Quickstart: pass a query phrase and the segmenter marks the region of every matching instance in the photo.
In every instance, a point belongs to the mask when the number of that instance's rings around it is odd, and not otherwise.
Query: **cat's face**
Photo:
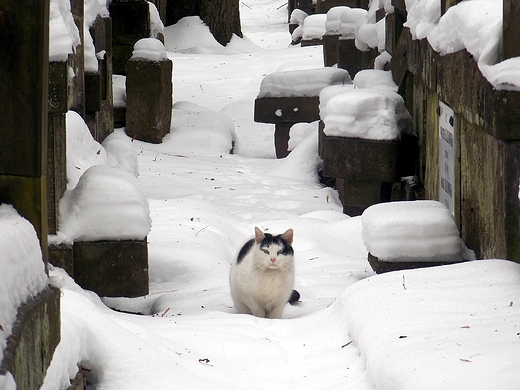
[[[255,228],[255,240],[258,245],[255,255],[255,260],[256,266],[265,269],[270,269],[289,270],[293,265],[293,260],[294,252],[292,246],[293,231],[290,229],[283,234],[274,236],[270,234],[261,232],[258,228]]]

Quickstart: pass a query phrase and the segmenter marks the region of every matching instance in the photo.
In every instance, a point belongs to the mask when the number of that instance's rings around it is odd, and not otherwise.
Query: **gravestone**
[[[132,58],[127,62],[126,75],[126,91],[127,95],[126,108],[126,124],[125,131],[128,136],[150,143],[161,143],[164,136],[170,132],[173,100],[172,95],[172,73],[173,65],[171,60],[167,59],[157,61],[141,58]]]

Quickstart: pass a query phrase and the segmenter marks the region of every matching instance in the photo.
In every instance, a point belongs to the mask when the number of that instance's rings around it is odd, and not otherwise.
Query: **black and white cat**
[[[240,250],[236,260],[232,265],[230,275],[230,282],[231,294],[236,307],[239,312],[265,318],[281,318],[286,303],[294,303],[300,299],[299,293],[293,289],[295,269],[294,264],[294,252],[292,246],[294,230],[290,229],[279,235],[272,235],[268,233],[263,233],[259,228],[255,227],[255,237],[249,240]]]

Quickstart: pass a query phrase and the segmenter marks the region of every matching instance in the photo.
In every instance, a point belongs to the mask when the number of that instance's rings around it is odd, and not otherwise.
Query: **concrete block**
[[[319,97],[315,96],[309,97],[296,96],[292,97],[263,97],[255,99],[255,109],[254,118],[255,122],[269,123],[290,122],[294,123],[303,122],[309,123],[314,121],[319,120]]]
[[[394,182],[400,180],[398,169],[398,157],[401,147],[401,141],[380,141],[357,138],[337,137],[332,137],[322,134],[321,137],[321,156],[323,160],[323,175],[330,177],[340,177],[347,178],[351,180],[374,180],[382,182]]]
[[[322,39],[302,39],[301,42],[301,47],[312,46],[316,46],[324,44]]]
[[[17,388],[22,390],[39,389],[43,383],[48,367],[51,361],[56,347],[60,340],[60,290],[52,288],[47,288],[19,308],[16,320],[11,334],[7,340],[7,346],[4,352],[4,357],[0,367],[0,374],[10,371],[17,383]]]
[[[49,62],[49,80],[48,103],[48,107],[49,113],[66,113],[69,108],[69,84],[68,80],[69,68],[68,62],[64,61],[60,62]]]
[[[326,33],[322,38],[323,42],[323,46],[324,66],[332,66],[338,63],[338,42],[341,34]]]
[[[403,262],[387,262],[381,261],[376,257],[369,253],[368,256],[368,261],[372,269],[378,274],[387,272],[403,270],[407,269],[411,269],[431,267],[451,264],[455,264],[452,262],[409,262],[411,261]]]
[[[357,49],[355,45],[355,41],[352,39],[348,39],[340,37],[338,40],[338,67],[347,70],[352,78],[354,78],[355,74],[361,70],[371,68],[373,68],[373,63],[378,53],[377,49],[373,49],[367,52],[363,52]]]
[[[73,255],[73,244],[49,244],[49,262],[53,265],[62,268],[72,277],[74,276]]]
[[[164,136],[170,132],[172,109],[172,64],[171,60],[155,61],[150,61],[139,59],[132,59],[127,62],[126,90],[127,94],[126,109],[126,126],[125,130],[128,135],[142,141],[154,143],[161,143]]]
[[[58,113],[56,114],[50,114],[48,118],[47,161],[46,191],[47,203],[47,216],[48,234],[55,234],[58,227],[58,212],[60,200],[66,190],[67,182],[66,153],[66,113]]]
[[[149,294],[148,258],[147,241],[143,240],[101,241],[85,241],[75,242],[73,247],[74,259],[74,279],[82,288],[96,292],[99,296],[118,297],[137,297]]]

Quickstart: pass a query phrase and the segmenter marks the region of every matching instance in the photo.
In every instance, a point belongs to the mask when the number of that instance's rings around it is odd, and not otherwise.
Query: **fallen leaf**
[[[460,328],[464,329],[468,329],[471,327],[469,326],[463,326]]]
[[[460,358],[460,361],[465,362],[473,362],[469,359],[463,358]]]
[[[513,305],[513,301],[511,301],[509,305],[509,307],[512,307]]]

